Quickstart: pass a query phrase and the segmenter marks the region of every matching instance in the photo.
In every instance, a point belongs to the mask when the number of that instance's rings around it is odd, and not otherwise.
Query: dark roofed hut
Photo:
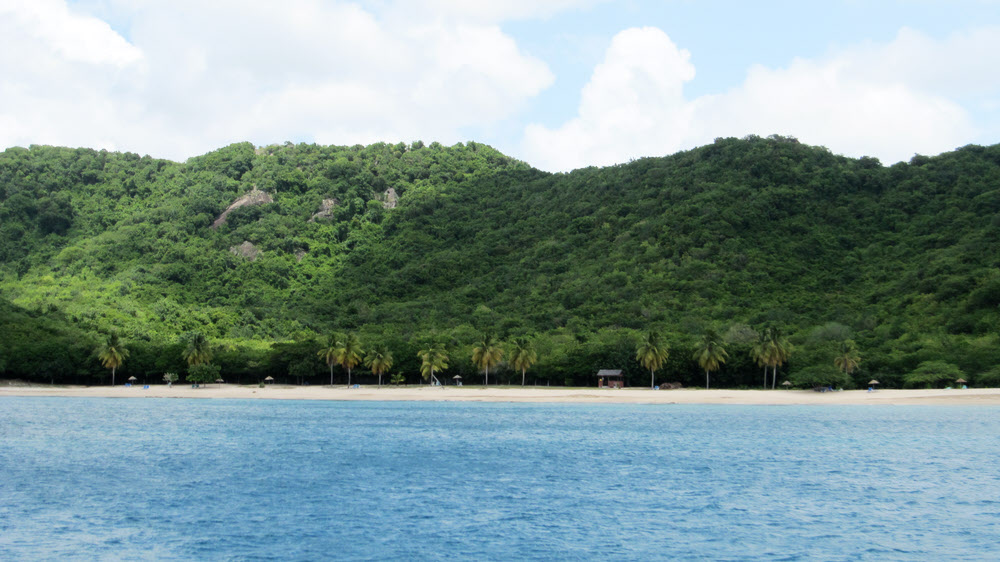
[[[624,388],[624,378],[621,370],[600,370],[597,374],[599,388]]]

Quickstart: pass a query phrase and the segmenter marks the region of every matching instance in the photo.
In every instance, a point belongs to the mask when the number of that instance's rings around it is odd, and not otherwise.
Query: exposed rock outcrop
[[[251,261],[255,261],[262,251],[249,241],[245,241],[240,245],[230,247],[229,251],[235,255],[240,256]]]
[[[232,203],[212,224],[212,228],[216,228],[225,223],[228,215],[231,211],[240,207],[258,205],[273,202],[273,198],[268,194],[254,187],[253,189],[242,196]]]
[[[332,218],[333,210],[339,202],[336,198],[331,199],[324,199],[321,204],[319,211],[310,218],[308,222],[313,222],[317,219],[327,219]]]
[[[384,192],[382,196],[382,200],[384,208],[388,209],[392,209],[396,207],[398,203],[399,198],[394,188],[390,187]]]

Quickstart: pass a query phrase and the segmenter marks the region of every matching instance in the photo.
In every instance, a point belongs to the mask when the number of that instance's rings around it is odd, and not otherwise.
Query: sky
[[[887,165],[968,145],[1000,143],[1000,0],[818,0],[814,1],[630,0],[282,0],[0,0],[0,148],[41,144],[127,151],[180,161],[240,141],[262,146],[290,141],[338,145],[407,142],[482,142],[543,170],[563,171],[676,153],[728,137],[783,135],[851,157],[874,156]]]

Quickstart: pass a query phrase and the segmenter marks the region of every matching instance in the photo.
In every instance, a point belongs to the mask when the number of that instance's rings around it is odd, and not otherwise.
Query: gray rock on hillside
[[[232,203],[211,225],[213,229],[218,227],[226,222],[226,218],[231,211],[240,207],[264,204],[273,202],[273,198],[268,194],[254,187],[253,189],[242,196]]]
[[[250,261],[255,261],[260,255],[262,251],[249,241],[245,241],[240,245],[230,247],[229,251],[235,255],[248,259]]]
[[[337,206],[339,202],[335,197],[331,199],[324,199],[321,204],[318,212],[317,212],[310,218],[308,222],[315,222],[316,219],[328,219],[332,217],[333,209]]]
[[[385,209],[392,209],[396,207],[398,203],[399,198],[394,188],[390,187],[383,193],[382,197],[383,201],[383,205]]]

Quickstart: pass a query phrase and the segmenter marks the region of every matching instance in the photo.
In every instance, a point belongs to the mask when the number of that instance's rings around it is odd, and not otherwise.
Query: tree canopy
[[[106,342],[98,351],[98,358],[105,367],[112,369],[112,386],[114,386],[114,374],[117,368],[121,366],[128,357],[129,352],[115,331],[108,335]]]
[[[713,330],[708,330],[696,345],[695,352],[693,356],[697,361],[699,365],[705,372],[705,389],[709,388],[710,384],[710,372],[718,370],[727,360],[728,354],[723,345],[717,333]]]
[[[659,369],[667,359],[669,355],[669,350],[667,345],[662,341],[662,337],[658,332],[650,331],[645,334],[637,347],[636,354],[636,358],[642,366],[650,371],[650,386],[652,389],[655,385],[654,377],[655,371]]]
[[[655,325],[674,351],[655,372],[686,384],[701,384],[693,338],[711,326],[778,330],[794,354],[760,366],[790,375],[820,365],[831,366],[841,341],[854,340],[865,359],[847,375],[847,383],[859,387],[872,378],[897,387],[925,361],[945,361],[975,379],[1000,363],[1000,255],[993,251],[1000,239],[1000,146],[967,146],[946,154],[885,166],[873,158],[846,158],[786,137],[725,138],[675,155],[558,174],[544,173],[480,143],[329,146],[290,143],[261,147],[241,142],[180,163],[127,153],[38,146],[0,151],[0,358],[4,377],[86,383],[100,382],[108,373],[92,353],[113,330],[129,342],[130,357],[111,372],[142,376],[185,371],[188,362],[183,335],[196,332],[214,344],[211,359],[227,380],[286,376],[290,366],[315,356],[333,330],[353,331],[367,345],[384,344],[398,360],[393,369],[416,382],[428,336],[448,343],[455,375],[472,376],[479,370],[470,351],[484,331],[501,341],[532,333],[538,357],[531,370],[540,383],[589,385],[598,367],[622,368],[630,384],[644,384],[651,371],[636,358],[635,342]],[[712,375],[718,386],[760,386],[754,342],[725,340],[729,358]],[[503,380],[518,369],[510,356],[489,369]],[[302,377],[318,381],[323,369]]]

